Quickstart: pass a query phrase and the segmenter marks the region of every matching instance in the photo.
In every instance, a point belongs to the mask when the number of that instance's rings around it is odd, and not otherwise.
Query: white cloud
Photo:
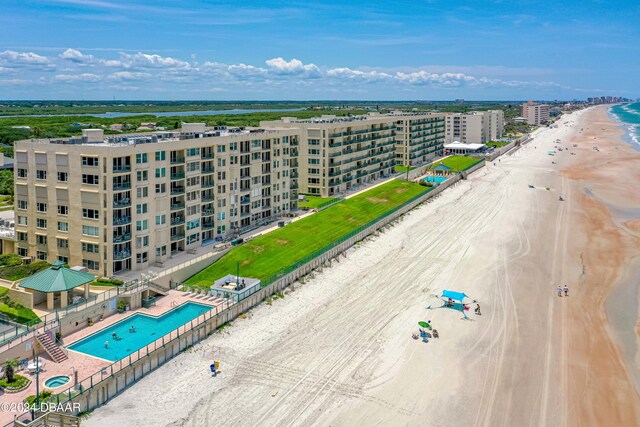
[[[182,60],[170,57],[165,57],[155,54],[146,54],[139,52],[135,54],[120,53],[120,62],[124,68],[164,68],[188,70],[192,67],[190,63]]]
[[[150,78],[152,74],[141,72],[137,72],[121,71],[119,72],[115,72],[107,77],[111,80],[123,81],[134,80],[140,80]]]
[[[0,53],[0,65],[9,68],[31,67],[36,68],[50,69],[54,66],[48,58],[31,52],[18,52],[10,50],[6,50]]]
[[[378,81],[382,80],[391,79],[392,75],[384,72],[376,71],[365,71],[355,70],[348,68],[335,68],[327,70],[327,75],[333,77],[337,78],[352,79],[360,79],[368,81]]]
[[[289,61],[287,61],[281,57],[277,57],[266,61],[267,66],[273,71],[278,74],[287,75],[304,75],[310,77],[319,77],[323,74],[315,64],[305,64],[301,61],[295,58]]]
[[[80,64],[86,64],[95,62],[95,57],[92,55],[86,55],[75,49],[69,48],[59,55],[62,59],[68,60]]]
[[[100,75],[89,73],[82,73],[80,74],[60,74],[55,76],[55,80],[69,82],[96,82],[102,79]]]

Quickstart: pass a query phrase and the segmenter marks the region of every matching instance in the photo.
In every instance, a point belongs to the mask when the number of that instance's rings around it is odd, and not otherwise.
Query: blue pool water
[[[158,317],[138,313],[93,334],[69,346],[69,349],[87,354],[114,362],[124,358],[199,316],[214,308],[210,306],[191,302],[187,302]],[[135,332],[129,332],[132,324],[135,328]],[[114,339],[112,335],[115,331],[119,339]],[[108,341],[108,348],[105,347],[105,341]]]
[[[444,182],[447,178],[446,177],[436,176],[428,176],[424,178],[425,183],[426,182],[435,183],[440,183]]]
[[[62,375],[63,376],[55,376],[45,381],[45,386],[49,388],[52,388],[59,387],[66,384],[70,381],[70,377]]]

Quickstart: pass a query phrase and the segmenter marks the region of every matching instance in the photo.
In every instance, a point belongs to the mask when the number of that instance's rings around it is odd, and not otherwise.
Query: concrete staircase
[[[37,339],[38,341],[56,364],[68,359],[67,355],[60,346],[58,346],[48,333],[37,334]]]

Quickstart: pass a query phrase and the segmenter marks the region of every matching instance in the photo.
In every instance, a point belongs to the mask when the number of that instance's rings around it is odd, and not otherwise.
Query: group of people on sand
[[[452,298],[448,298],[448,300],[445,304],[446,307],[454,307],[454,302]],[[477,302],[474,311],[476,315],[481,315],[481,310],[480,306]],[[463,310],[467,312],[470,308],[468,304],[463,304]]]
[[[569,290],[568,285],[565,284],[564,287],[560,285],[558,285],[557,289],[558,297],[562,297],[563,291],[565,297],[568,297]]]

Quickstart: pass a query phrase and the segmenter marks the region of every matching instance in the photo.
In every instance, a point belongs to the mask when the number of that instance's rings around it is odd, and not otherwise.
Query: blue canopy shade
[[[450,298],[457,301],[462,302],[465,297],[468,298],[470,297],[464,293],[446,290],[445,289],[442,293],[442,297],[446,298]]]

